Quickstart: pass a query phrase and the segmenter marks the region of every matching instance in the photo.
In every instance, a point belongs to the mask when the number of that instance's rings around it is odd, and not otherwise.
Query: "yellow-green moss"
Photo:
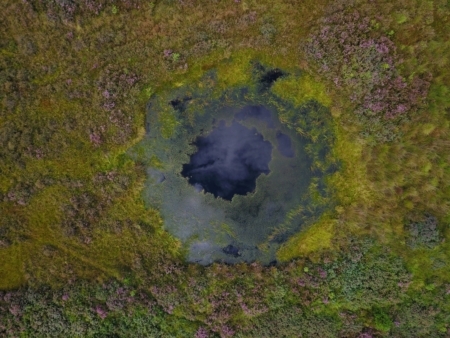
[[[23,284],[26,280],[25,276],[24,265],[24,254],[25,246],[22,244],[16,244],[4,249],[0,249],[0,290],[17,288]]]
[[[277,80],[272,87],[272,91],[277,95],[284,100],[293,102],[295,106],[299,106],[310,100],[314,99],[323,105],[329,107],[331,104],[331,100],[326,91],[325,85],[315,78],[308,74],[304,74],[299,77],[290,77],[290,76],[283,78]]]
[[[368,179],[367,174],[366,165],[363,160],[364,142],[355,135],[342,127],[337,122],[335,131],[336,135],[335,145],[332,150],[333,155],[341,161],[341,166],[340,170],[332,175],[329,179],[329,183],[333,188],[336,193],[337,202],[343,205],[350,205],[357,202],[369,205],[373,194],[371,184]]]
[[[337,220],[331,218],[327,215],[323,215],[316,223],[290,238],[277,252],[277,258],[281,261],[288,261],[294,258],[301,257],[306,257],[312,253],[331,248],[332,247],[331,240],[333,237],[334,226]]]
[[[176,128],[180,123],[177,119],[175,115],[175,113],[172,109],[166,108],[168,109],[165,109],[159,113],[159,120],[161,127],[161,133],[164,138],[170,138],[173,134],[175,132]]]
[[[32,237],[37,240],[46,242],[57,238],[61,235],[54,233],[55,226],[59,225],[62,215],[62,211],[60,207],[64,201],[68,201],[69,192],[67,188],[54,185],[56,186],[51,186],[45,189],[32,199],[26,209],[27,219],[31,230]]]
[[[223,89],[235,86],[244,85],[248,83],[251,79],[251,66],[250,62],[254,57],[252,52],[248,50],[243,50],[241,51],[235,52],[231,55],[231,59],[223,62],[217,65],[218,86]]]
[[[153,155],[150,159],[149,165],[152,167],[159,169],[162,169],[163,167],[163,163],[157,156]]]

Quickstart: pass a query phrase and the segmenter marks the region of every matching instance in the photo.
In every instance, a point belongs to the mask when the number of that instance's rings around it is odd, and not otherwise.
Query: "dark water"
[[[260,82],[263,86],[268,87],[270,87],[276,80],[285,75],[285,73],[279,69],[277,68],[270,70],[263,74],[261,78],[260,77]]]
[[[254,128],[250,130],[234,120],[229,127],[222,121],[217,128],[205,137],[198,137],[194,143],[199,150],[191,156],[190,163],[183,165],[182,175],[188,178],[190,184],[195,186],[197,190],[203,190],[223,199],[230,200],[235,194],[244,195],[255,190],[257,177],[263,173],[267,175],[270,171],[268,165],[271,159],[272,144],[262,138],[264,137]]]
[[[169,101],[173,108],[179,112],[184,112],[186,108],[187,104],[193,98],[189,97],[185,97],[181,99],[179,98]]]
[[[288,74],[278,68],[275,68],[269,69],[264,66],[258,62],[257,61],[254,65],[254,69],[259,76],[258,80],[259,88],[260,92],[267,90],[280,78],[287,75]]]

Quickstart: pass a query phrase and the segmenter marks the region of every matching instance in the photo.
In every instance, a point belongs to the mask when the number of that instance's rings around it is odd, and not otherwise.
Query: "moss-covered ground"
[[[229,0],[225,1],[55,0],[3,0],[0,21],[0,336],[9,337],[336,337],[447,337],[450,333],[450,32],[450,2],[443,0],[357,1],[277,1]],[[315,205],[334,205],[310,225],[294,235],[277,250],[278,265],[245,264],[200,266],[186,263],[182,242],[164,230],[164,222],[158,209],[148,207],[142,199],[147,165],[128,154],[145,137],[147,103],[153,98],[197,82],[216,99],[226,90],[253,85],[255,60],[269,69],[278,68],[289,74],[302,74],[279,78],[269,90],[298,109],[313,99],[328,108],[333,137],[326,162],[313,163],[311,170],[321,170],[323,163],[338,163],[337,170],[328,173],[324,182],[325,195],[310,193]],[[285,126],[312,140],[309,151],[313,153],[326,137],[321,117],[308,116],[312,128],[305,128],[305,117],[280,110],[277,115]],[[157,115],[163,136],[169,138],[180,123],[169,104]],[[147,160],[154,167],[165,165],[156,155]],[[209,83],[200,81],[212,70],[217,76]]]

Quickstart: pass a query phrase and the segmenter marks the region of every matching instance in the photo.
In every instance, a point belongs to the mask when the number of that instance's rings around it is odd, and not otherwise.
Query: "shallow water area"
[[[306,150],[311,141],[280,122],[277,107],[284,110],[284,119],[291,106],[272,105],[273,96],[240,88],[232,90],[213,100],[208,99],[209,93],[181,90],[150,102],[147,117],[147,136],[139,146],[139,157],[149,163],[147,181],[142,195],[149,207],[158,209],[164,221],[164,228],[183,243],[188,261],[206,265],[216,262],[232,263],[259,261],[264,264],[272,264],[277,250],[290,236],[297,232],[321,212],[310,206],[309,188],[318,175],[310,170],[313,160]],[[163,135],[160,115],[162,111],[168,111],[178,122],[171,136]],[[306,114],[317,106],[312,104],[291,115]]]

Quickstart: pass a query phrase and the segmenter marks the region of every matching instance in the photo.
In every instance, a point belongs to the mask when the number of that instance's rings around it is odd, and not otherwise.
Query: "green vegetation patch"
[[[328,155],[334,141],[330,111],[312,98],[312,90],[306,94],[302,104],[294,104],[284,99],[277,84],[286,78],[292,87],[301,92],[303,87],[312,83],[307,75],[290,75],[277,68],[268,68],[253,60],[250,67],[242,67],[251,73],[248,86],[234,86],[222,91],[215,86],[221,79],[221,72],[209,71],[197,84],[181,87],[154,97],[148,104],[147,123],[147,134],[143,141],[130,151],[135,160],[147,164],[148,179],[144,191],[144,198],[149,206],[159,209],[164,220],[164,227],[185,244],[188,261],[210,264],[214,261],[233,263],[258,261],[267,264],[275,260],[275,252],[286,239],[301,228],[312,224],[323,211],[332,206],[331,197],[326,195],[325,176],[337,168],[336,160]],[[244,195],[235,195],[231,201],[215,197],[210,193],[198,191],[180,174],[197,148],[192,143],[200,136],[206,136],[223,122],[227,125],[237,122],[260,133],[264,139],[270,142],[272,148],[268,174],[257,177],[255,191]],[[279,148],[279,135],[289,140],[290,154],[286,155]],[[170,135],[167,134],[167,116],[174,118]],[[239,58],[228,65],[232,68],[243,60]],[[326,96],[322,93],[321,100],[326,100]],[[231,139],[224,143],[237,142]]]

